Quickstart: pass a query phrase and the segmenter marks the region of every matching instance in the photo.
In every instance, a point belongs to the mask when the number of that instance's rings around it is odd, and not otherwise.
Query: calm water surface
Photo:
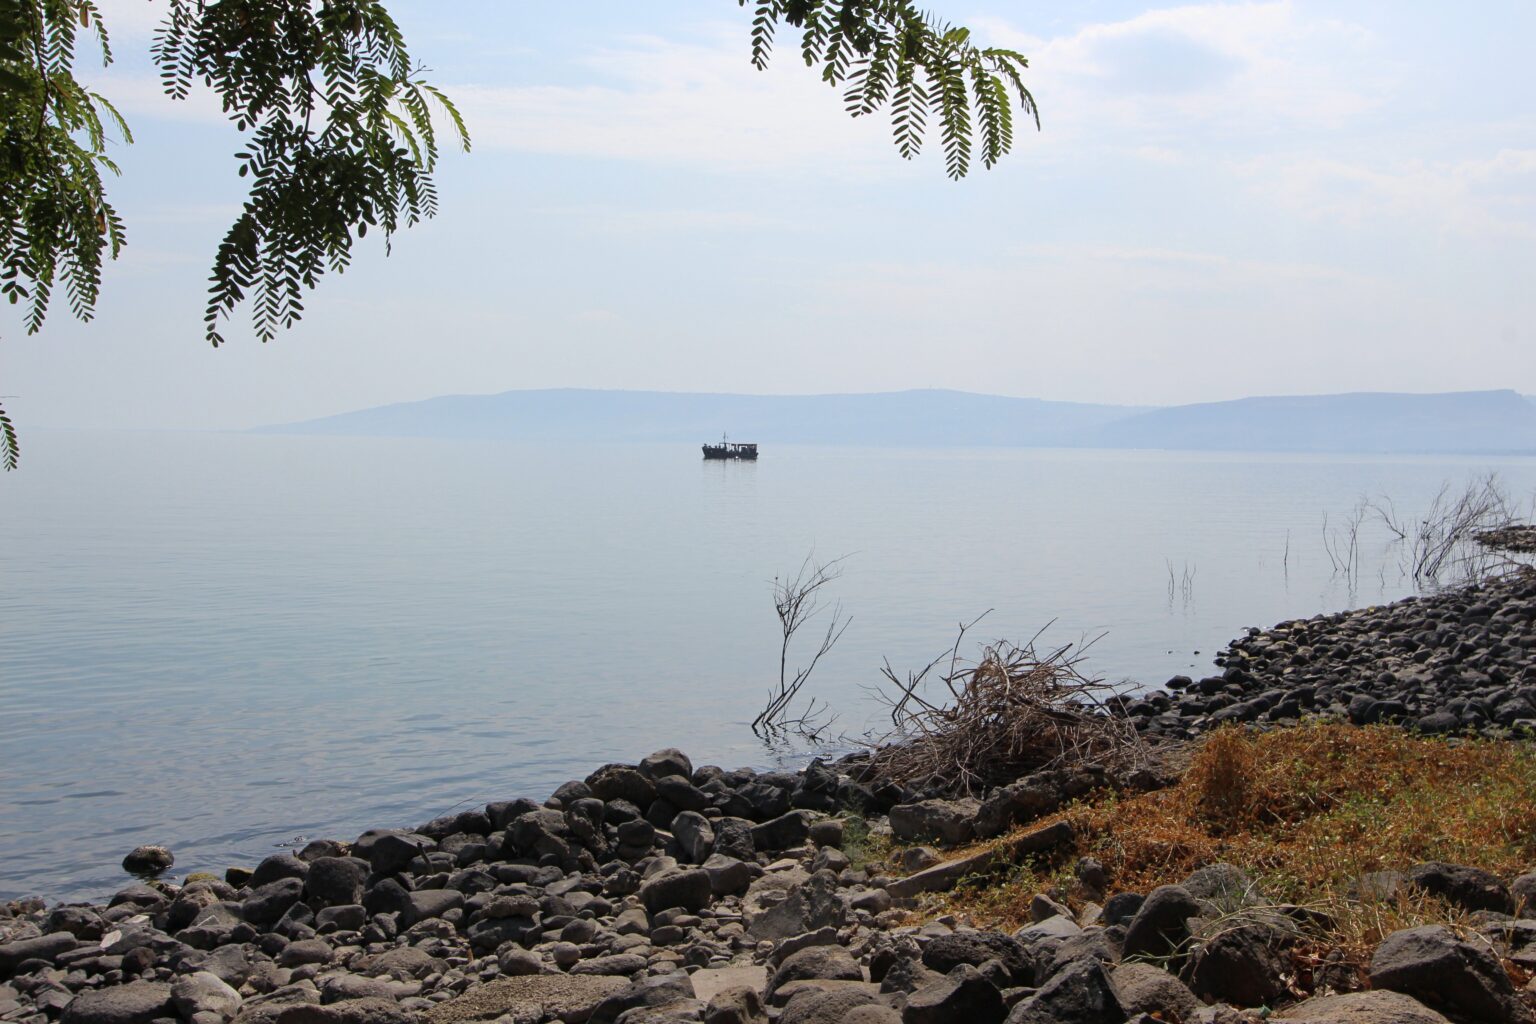
[[[117,861],[138,842],[167,842],[177,853],[177,873],[251,863],[298,836],[351,837],[367,826],[406,825],[487,800],[545,793],[600,764],[675,744],[703,763],[766,765],[782,755],[755,742],[748,728],[778,670],[771,581],[807,556],[849,556],[846,575],[830,589],[854,623],[811,683],[852,734],[880,723],[871,695],[883,658],[904,672],[948,646],[956,623],[994,608],[975,635],[1023,639],[1050,622],[1046,640],[1064,643],[1102,634],[1087,665],[1102,677],[1151,683],[1208,670],[1211,656],[1240,629],[1411,593],[1381,532],[1367,529],[1359,578],[1336,575],[1322,546],[1323,513],[1336,526],[1362,495],[1391,495],[1401,512],[1419,509],[1440,486],[1492,470],[1523,500],[1536,491],[1536,463],[1526,459],[1366,458],[1103,452],[768,448],[758,464],[703,463],[692,446],[580,446],[214,435],[36,433],[29,437],[25,468],[0,484],[0,896],[101,897],[123,884]]]

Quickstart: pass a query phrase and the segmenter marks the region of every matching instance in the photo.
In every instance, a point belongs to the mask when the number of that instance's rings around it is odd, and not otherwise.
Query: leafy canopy
[[[412,60],[399,27],[378,0],[164,0],[167,11],[151,48],[166,94],[184,100],[198,85],[213,90],[245,142],[236,156],[238,173],[250,183],[246,202],[215,252],[204,318],[205,338],[222,345],[221,324],[247,299],[255,335],[264,342],[302,318],[304,294],[328,271],[345,271],[356,239],[379,230],[388,249],[394,232],[435,214],[439,203],[432,175],[439,156],[438,120],[445,120],[453,143],[468,152],[469,131],[453,104]],[[88,34],[104,65],[112,63],[108,35],[95,0],[0,0],[0,296],[24,306],[27,333],[41,330],[57,283],[62,281],[74,316],[89,321],[99,294],[103,257],[116,258],[126,241],[124,225],[107,198],[102,172],[119,173],[108,153],[110,129],[125,144],[133,141],[128,125],[106,98],[83,87],[73,75],[78,36]],[[968,29],[942,23],[904,0],[768,0],[752,4],[751,61],[765,69],[780,26],[798,31],[800,57],[842,92],[850,115],[864,116],[889,106],[896,147],[909,160],[920,152],[930,115],[938,118],[947,174],[957,180],[970,171],[975,146],[989,169],[1012,148],[1014,103],[1038,124],[1036,106],[1021,77],[1028,61],[1015,51],[973,46]],[[0,464],[15,469],[19,452],[13,424],[0,407]]]

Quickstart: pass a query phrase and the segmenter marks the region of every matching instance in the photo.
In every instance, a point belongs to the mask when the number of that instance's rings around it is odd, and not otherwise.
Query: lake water
[[[807,688],[841,714],[837,728],[853,735],[880,724],[879,665],[913,669],[949,646],[957,623],[993,608],[974,637],[1025,639],[1050,622],[1047,643],[1098,637],[1086,667],[1108,679],[1158,684],[1174,673],[1205,674],[1216,651],[1243,628],[1411,593],[1382,531],[1366,528],[1358,573],[1334,573],[1323,543],[1324,512],[1335,529],[1361,496],[1386,495],[1411,514],[1439,488],[1493,470],[1522,502],[1536,491],[1536,463],[1529,459],[1320,457],[1016,450],[869,450],[769,447],[758,464],[704,463],[692,446],[597,446],[179,434],[32,433],[22,471],[0,479],[0,896],[103,897],[127,880],[116,864],[134,844],[164,842],[177,853],[177,873],[253,863],[282,843],[421,821],[453,809],[517,795],[539,796],[601,764],[679,745],[699,763],[762,765],[791,754],[763,747],[747,728],[778,674],[778,632],[770,586],[808,556],[847,557],[845,575],[828,589],[853,622]]]

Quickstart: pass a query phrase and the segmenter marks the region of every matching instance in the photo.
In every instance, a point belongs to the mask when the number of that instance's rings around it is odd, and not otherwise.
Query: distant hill
[[[1088,431],[1080,439],[1096,447],[1263,451],[1392,453],[1493,453],[1536,452],[1536,405],[1511,390],[1433,394],[1358,393],[1321,396],[1262,397],[1162,408],[1139,413]]]
[[[997,446],[1387,453],[1536,453],[1536,402],[1509,390],[1420,395],[1378,393],[1256,398],[1160,408],[1083,404],[929,389],[887,393],[784,396],[558,389],[442,397],[380,407],[260,430],[269,433],[577,441],[704,443],[727,431],[733,438],[767,445],[792,443],[903,446]]]
[[[1072,444],[1072,438],[1141,410],[1130,407],[1071,403],[934,390],[865,394],[783,396],[562,389],[514,391],[493,395],[443,397],[364,410],[286,426],[265,428],[266,432],[547,440],[649,441],[704,443],[728,432],[734,438],[762,443],[823,443],[904,446],[1054,446]]]

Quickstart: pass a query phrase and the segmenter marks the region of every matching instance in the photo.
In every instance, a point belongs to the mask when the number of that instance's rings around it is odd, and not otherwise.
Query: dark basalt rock
[[[1440,897],[1468,911],[1486,910],[1506,914],[1514,913],[1515,903],[1509,889],[1495,876],[1478,868],[1437,862],[1425,862],[1406,871],[1405,878],[1408,883],[1432,895]]]
[[[1165,885],[1154,889],[1147,897],[1129,923],[1122,950],[1123,957],[1164,957],[1176,953],[1190,937],[1187,921],[1203,912],[1201,904],[1185,887],[1174,885]]]
[[[1512,983],[1496,957],[1484,947],[1461,941],[1444,926],[1426,926],[1392,933],[1378,947],[1369,966],[1372,988],[1387,989],[1409,995],[1457,1020],[1493,1024],[1524,1024],[1530,1020],[1530,1012],[1519,1000]]]

